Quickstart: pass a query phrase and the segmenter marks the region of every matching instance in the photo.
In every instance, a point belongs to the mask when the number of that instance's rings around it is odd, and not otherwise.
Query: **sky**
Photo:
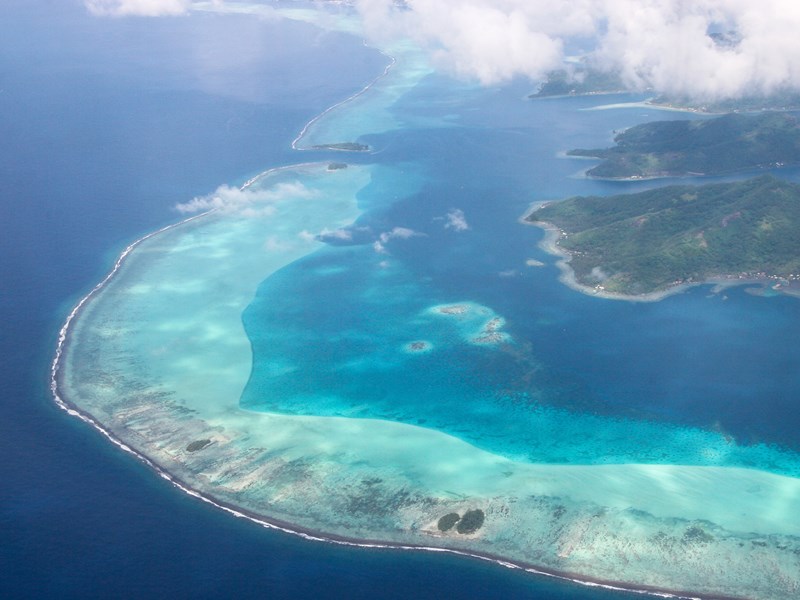
[[[405,8],[399,6],[401,0],[351,0],[363,17],[368,38],[376,45],[400,37],[411,37],[424,47],[438,67],[459,77],[494,86],[521,76],[540,82],[549,72],[563,67],[577,48],[592,68],[617,73],[632,90],[647,90],[700,100],[719,100],[800,88],[800,4],[786,0],[568,0],[405,0]],[[192,0],[85,0],[86,8],[95,15],[109,17],[178,15],[191,13]],[[719,44],[708,33],[728,33],[729,43]],[[221,8],[235,0],[208,0]]]

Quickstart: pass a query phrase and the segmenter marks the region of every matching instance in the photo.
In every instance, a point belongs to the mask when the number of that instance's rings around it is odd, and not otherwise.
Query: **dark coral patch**
[[[455,524],[460,520],[460,516],[456,513],[450,513],[440,518],[437,525],[439,530],[444,532],[452,529]]]
[[[461,534],[468,534],[473,533],[479,529],[483,525],[485,518],[484,512],[478,508],[473,510],[468,510],[459,521],[456,527],[456,531]]]

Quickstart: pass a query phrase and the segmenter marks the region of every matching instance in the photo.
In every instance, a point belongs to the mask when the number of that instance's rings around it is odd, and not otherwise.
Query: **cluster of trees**
[[[577,149],[569,151],[570,155],[602,158],[603,163],[587,171],[590,176],[606,178],[630,178],[685,175],[695,173],[707,175],[729,173],[735,171],[800,163],[800,123],[792,114],[768,112],[757,115],[730,114],[707,120],[683,120],[651,122],[632,127],[616,136],[614,147],[606,149]]]
[[[768,276],[797,277],[800,269],[800,185],[779,180],[771,176],[763,176],[740,182],[691,186],[670,186],[635,194],[606,197],[577,197],[540,208],[528,217],[531,222],[550,222],[567,234],[558,244],[572,254],[571,265],[579,282],[589,285],[602,283],[607,289],[624,293],[642,293],[659,290],[679,282],[700,281],[709,277],[759,273]]]

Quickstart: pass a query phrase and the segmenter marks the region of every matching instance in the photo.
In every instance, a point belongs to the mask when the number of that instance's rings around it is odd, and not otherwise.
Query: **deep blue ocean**
[[[47,387],[50,363],[58,330],[74,302],[107,272],[121,248],[138,236],[179,218],[170,207],[224,183],[237,184],[266,167],[297,161],[288,145],[307,119],[356,89],[384,66],[384,58],[352,39],[297,24],[278,24],[235,17],[101,20],[89,17],[78,1],[4,0],[0,9],[0,324],[0,598],[199,598],[222,597],[283,598],[470,598],[503,597],[607,599],[617,594],[553,582],[476,561],[436,555],[351,549],[309,542],[239,521],[175,490],[134,459],[118,451],[93,430],[54,407]]]

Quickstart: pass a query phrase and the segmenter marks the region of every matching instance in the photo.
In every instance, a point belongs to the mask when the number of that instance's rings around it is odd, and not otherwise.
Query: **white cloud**
[[[395,227],[390,231],[381,233],[379,237],[380,242],[384,243],[384,244],[393,239],[406,239],[417,236],[424,235],[411,229],[402,227]]]
[[[273,214],[276,210],[275,204],[283,200],[312,198],[318,194],[297,181],[293,183],[282,183],[267,189],[238,188],[225,185],[221,186],[213,193],[206,196],[196,197],[190,201],[176,205],[174,209],[185,214],[189,214],[214,210],[227,213],[236,213],[245,217],[267,216]]]
[[[312,233],[307,230],[302,230],[297,236],[304,242],[308,242],[317,241],[318,237],[317,235]]]
[[[459,209],[452,209],[445,217],[446,222],[444,226],[447,229],[453,229],[454,231],[461,232],[470,229],[470,227],[466,220],[464,212]]]
[[[403,227],[394,227],[392,230],[381,233],[373,243],[373,249],[380,254],[389,254],[389,253],[385,245],[393,239],[407,239],[419,236],[424,236],[425,234]]]
[[[347,229],[339,229],[331,230],[325,227],[315,238],[321,241],[329,240],[348,241],[352,241],[353,237],[352,231]]]
[[[409,35],[425,47],[438,65],[486,84],[500,83],[518,75],[540,80],[548,71],[561,67],[567,40],[579,40],[593,66],[620,73],[629,86],[708,99],[767,93],[782,88],[800,88],[800,3],[777,0],[632,0],[428,0],[406,0],[410,10],[393,9],[393,0],[359,0],[358,5],[371,36],[379,40],[388,35]],[[707,33],[734,31],[741,41],[732,45],[716,44]]]
[[[658,91],[707,99],[735,97],[747,94],[766,94],[783,87],[800,87],[800,37],[796,33],[800,24],[800,10],[792,3],[764,0],[756,6],[751,2],[742,0],[711,1],[704,0],[694,3],[670,2],[660,3],[650,0],[636,5],[628,1],[611,3],[607,12],[608,29],[600,39],[594,55],[597,65],[620,71],[626,83],[636,88],[652,87]],[[711,28],[737,32],[741,42],[733,45],[718,45],[707,35]]]
[[[602,70],[619,73],[630,87],[711,100],[744,95],[766,94],[781,89],[800,89],[800,3],[780,0],[570,0],[405,0],[409,9],[398,9],[395,0],[355,0],[369,36],[379,44],[389,37],[411,37],[427,50],[435,64],[460,76],[475,79],[484,84],[498,84],[520,75],[539,82],[549,71],[562,67],[568,44],[581,46],[589,63]],[[83,0],[88,10],[96,15],[129,16],[181,15],[191,10],[192,0]],[[707,33],[735,31],[738,44],[716,44]],[[222,7],[225,0],[211,0]]]
[[[84,0],[85,6],[92,14],[100,16],[157,16],[178,15],[186,13],[190,5],[190,0]]]

